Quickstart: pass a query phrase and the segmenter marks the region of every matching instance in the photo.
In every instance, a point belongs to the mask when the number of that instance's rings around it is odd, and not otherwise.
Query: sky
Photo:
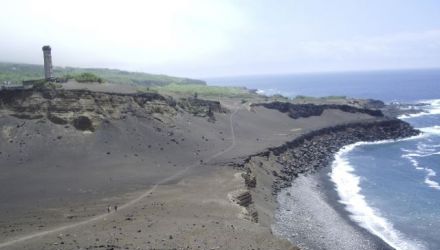
[[[43,63],[41,47],[49,44],[52,48],[53,61],[56,66],[100,67],[192,77],[207,77],[260,74],[280,74],[310,72],[353,71],[418,68],[440,68],[440,1],[435,0],[218,0],[40,0],[1,0],[0,29],[0,61],[39,64]]]

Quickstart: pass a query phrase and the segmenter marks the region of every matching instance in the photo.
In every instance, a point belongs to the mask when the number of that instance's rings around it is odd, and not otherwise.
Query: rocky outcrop
[[[97,92],[86,90],[40,89],[21,89],[19,90],[6,90],[0,91],[0,114],[9,115],[24,119],[37,119],[46,118],[53,123],[61,125],[72,124],[76,129],[83,130],[94,131],[100,124],[103,120],[114,120],[125,119],[127,115],[133,115],[139,117],[152,117],[157,120],[164,123],[170,122],[171,118],[177,113],[179,109],[196,116],[207,117],[208,121],[215,122],[214,112],[226,112],[219,102],[194,98],[181,99],[177,102],[169,96],[168,98],[156,93],[147,93],[129,94]]]
[[[182,108],[184,110],[196,116],[203,117],[207,117],[209,121],[214,122],[215,120],[214,112],[221,113],[222,113],[226,112],[226,108],[225,110],[218,101],[204,100],[196,98],[181,98],[177,103],[178,107]]]
[[[252,202],[252,197],[249,191],[247,190],[238,190],[233,193],[229,194],[231,195],[231,200],[241,206],[248,207]]]
[[[14,90],[0,91],[0,114],[4,114],[14,116],[23,119],[35,119],[46,118],[50,121],[56,124],[70,124],[80,130],[86,130],[93,131],[103,120],[112,119],[125,119],[127,114],[142,117],[146,117],[154,115],[159,116],[171,117],[176,114],[176,104],[174,100],[155,93],[124,94],[112,93],[94,92],[86,90],[63,90],[51,89],[31,90]]]
[[[429,103],[409,103],[411,104],[405,103],[390,103],[383,108],[382,111],[385,115],[392,117],[398,117],[404,115],[409,115],[427,112],[427,107],[429,107]]]
[[[252,196],[249,190],[237,190],[228,194],[230,200],[243,208],[239,216],[241,218],[257,223],[258,221],[258,213],[253,202],[252,197]]]
[[[335,109],[340,110],[344,112],[355,113],[362,113],[370,115],[376,117],[383,117],[383,113],[379,110],[375,110],[363,108],[358,108],[353,106],[347,105],[327,104],[323,105],[307,104],[296,104],[285,102],[273,102],[269,103],[261,103],[251,105],[253,106],[262,106],[269,109],[275,109],[283,113],[287,113],[290,117],[294,119],[311,117],[312,116],[320,116],[324,110],[329,109]]]
[[[367,109],[381,109],[386,107],[385,103],[383,101],[379,100],[371,99],[366,99],[362,106]]]
[[[304,135],[279,147],[271,148],[264,152],[249,157],[241,167],[246,171],[245,177],[245,181],[250,189],[255,188],[258,184],[253,176],[258,175],[256,169],[262,167],[266,169],[267,174],[272,176],[273,181],[272,188],[272,194],[276,194],[282,188],[290,186],[292,180],[300,174],[313,172],[321,168],[329,165],[333,160],[334,155],[341,147],[361,141],[373,141],[403,138],[418,135],[419,131],[414,129],[407,123],[397,119],[390,119],[384,118],[372,122],[354,123],[321,129]]]

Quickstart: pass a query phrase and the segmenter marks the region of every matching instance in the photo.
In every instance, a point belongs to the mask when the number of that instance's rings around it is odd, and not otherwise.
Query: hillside
[[[54,77],[62,77],[68,75],[75,75],[83,73],[91,73],[105,80],[106,82],[118,84],[133,84],[143,86],[161,86],[173,83],[176,84],[186,84],[207,85],[204,81],[186,78],[175,77],[164,75],[151,74],[139,72],[131,72],[114,69],[96,68],[86,68],[64,67],[54,67]],[[0,84],[4,81],[10,81],[14,83],[19,83],[24,80],[37,79],[43,78],[43,65],[38,65],[14,63],[0,63]]]

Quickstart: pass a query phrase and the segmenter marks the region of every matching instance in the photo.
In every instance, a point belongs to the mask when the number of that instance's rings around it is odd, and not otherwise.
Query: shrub
[[[74,79],[78,82],[82,83],[89,82],[94,82],[103,83],[104,81],[103,79],[92,73],[91,73],[85,72],[87,73],[83,73],[75,75],[66,75],[66,78],[69,79]]]

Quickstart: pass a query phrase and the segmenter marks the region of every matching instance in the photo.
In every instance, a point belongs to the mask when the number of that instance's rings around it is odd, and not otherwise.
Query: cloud
[[[196,61],[220,53],[230,46],[230,37],[239,32],[245,21],[241,12],[229,1],[175,0],[128,0],[124,1],[112,0],[81,0],[71,1],[49,0],[36,1],[18,0],[2,4],[3,13],[0,17],[0,30],[9,42],[2,45],[18,52],[17,47],[26,47],[34,50],[47,43],[51,44],[54,49],[54,56],[63,51],[69,51],[58,58],[59,62],[81,63],[82,65],[93,64],[99,61],[106,62],[105,66],[113,63],[126,64],[163,64],[181,62],[190,59]],[[77,55],[86,55],[81,58]]]
[[[275,4],[267,1],[206,0],[78,0],[74,1],[56,0],[14,0],[3,3],[0,18],[0,56],[0,60],[42,64],[41,45],[49,44],[53,47],[54,64],[62,66],[106,67],[191,76],[291,72],[410,67],[440,67],[440,30],[434,25],[423,23],[412,29],[426,31],[402,33],[412,21],[399,25],[406,20],[397,18],[384,29],[376,26],[378,22],[365,22],[364,18],[355,19],[359,12],[354,11],[349,21],[342,14],[348,11],[330,3],[324,6],[312,1],[280,1]],[[369,17],[376,8],[362,14]],[[371,6],[383,6],[377,2]]]

